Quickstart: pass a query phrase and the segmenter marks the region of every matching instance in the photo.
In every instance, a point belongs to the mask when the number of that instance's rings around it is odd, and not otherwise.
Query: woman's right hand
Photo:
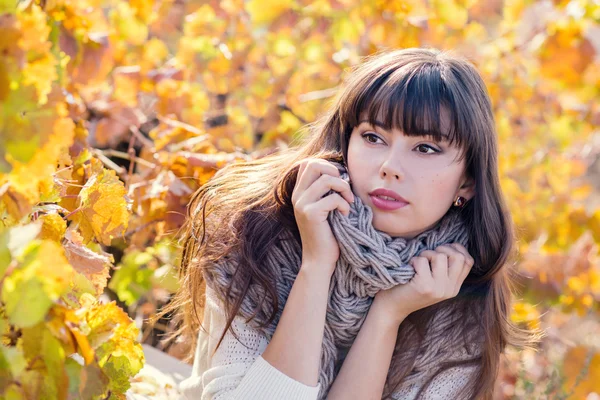
[[[340,178],[340,172],[333,164],[323,159],[310,158],[301,162],[292,196],[295,217],[299,230],[302,243],[302,269],[309,265],[314,268],[331,277],[335,268],[336,263],[339,257],[339,246],[332,232],[327,219],[330,211],[337,209],[344,215],[348,217],[350,210],[350,205],[354,200],[354,195],[348,182]],[[336,193],[325,196],[332,188]]]

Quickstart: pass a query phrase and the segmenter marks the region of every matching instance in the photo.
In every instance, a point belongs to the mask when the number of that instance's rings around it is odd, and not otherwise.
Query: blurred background
[[[152,398],[167,398],[175,393],[171,384],[138,375],[150,346],[180,360],[190,355],[189,340],[160,341],[172,328],[169,318],[148,322],[176,291],[180,249],[177,240],[191,194],[227,163],[259,157],[289,145],[326,108],[348,70],[365,56],[381,50],[422,46],[455,50],[471,60],[483,75],[492,99],[500,143],[500,177],[517,228],[519,284],[511,318],[522,325],[541,328],[547,333],[538,351],[506,351],[498,384],[497,399],[600,399],[600,1],[466,0],[314,0],[225,0],[221,1],[169,0],[0,0],[0,335],[0,398],[121,398],[135,391]]]

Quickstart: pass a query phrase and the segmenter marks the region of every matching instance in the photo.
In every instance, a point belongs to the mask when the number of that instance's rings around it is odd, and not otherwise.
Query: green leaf
[[[11,377],[13,379],[18,379],[27,366],[27,361],[21,349],[13,346],[0,346],[0,371],[10,371]],[[6,378],[4,376],[0,375],[0,379]]]
[[[0,276],[3,276],[11,261],[12,257],[8,246],[9,238],[9,232],[11,231],[6,230],[0,234]]]
[[[178,289],[180,284],[178,276],[175,267],[169,264],[165,264],[155,270],[152,276],[152,283],[157,286],[163,288],[172,293],[175,293]]]
[[[44,317],[52,305],[53,301],[44,290],[43,284],[40,278],[28,276],[26,272],[22,271],[18,271],[6,278],[2,291],[2,299],[6,306],[6,311],[11,323],[20,327],[27,327],[32,326],[43,320]]]
[[[23,259],[20,265],[8,276],[4,280],[2,290],[2,300],[5,305],[5,310],[10,322],[21,328],[33,326],[42,320],[54,302],[68,289],[74,273],[64,254],[63,250],[58,243],[48,240],[43,241],[35,240],[30,245],[23,255]]]
[[[103,366],[103,370],[109,378],[110,380],[109,386],[112,391],[119,393],[124,393],[131,387],[130,376],[134,375],[143,367],[143,355],[137,354],[131,358],[131,354],[117,350],[112,355]]]
[[[99,304],[92,307],[86,315],[86,320],[90,330],[88,337],[90,343],[96,350],[99,365],[110,379],[110,389],[118,393],[124,393],[129,387],[129,377],[134,376],[142,368],[144,361],[144,355],[141,345],[136,341],[139,331],[125,312],[114,303]]]
[[[21,255],[24,250],[39,234],[42,227],[42,222],[40,221],[39,221],[25,225],[11,228],[7,234],[9,236],[6,240],[6,248],[3,250],[9,250],[12,257],[17,258]]]
[[[17,8],[18,0],[0,0],[0,14],[13,14],[15,13]]]
[[[121,301],[125,302],[128,306],[134,303],[152,287],[152,281],[153,271],[144,267],[154,258],[150,253],[137,251],[127,254],[119,265],[117,270],[114,274],[109,284],[109,288],[115,292]]]
[[[68,398],[74,398],[72,399],[80,398],[80,394],[79,389],[82,384],[81,378],[83,367],[82,365],[72,358],[67,358],[65,361],[65,369],[68,379]]]
[[[44,384],[42,391],[47,398],[51,398],[62,399],[66,397],[68,386],[68,376],[64,368],[65,354],[63,349],[59,341],[53,337],[49,330],[45,329],[43,332],[42,350],[41,354],[45,363],[46,369],[44,376]]]

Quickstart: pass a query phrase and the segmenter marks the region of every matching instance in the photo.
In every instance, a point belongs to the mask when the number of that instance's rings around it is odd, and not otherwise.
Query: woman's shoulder
[[[206,284],[205,293],[205,311],[216,313],[222,316],[225,316],[224,306],[221,299],[219,297],[216,290],[210,285]]]
[[[249,355],[254,357],[261,353],[268,343],[268,339],[263,333],[246,323],[245,319],[239,316],[235,316],[230,327],[226,333],[222,345],[227,349],[224,354],[228,357],[234,355],[245,358]],[[214,289],[207,285],[205,293],[205,311],[204,326],[210,331],[210,335],[214,338],[220,337],[226,325],[227,317],[223,303]],[[235,331],[235,336],[231,333]]]

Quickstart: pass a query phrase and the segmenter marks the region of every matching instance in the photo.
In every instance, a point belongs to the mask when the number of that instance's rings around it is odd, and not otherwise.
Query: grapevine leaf
[[[122,393],[128,389],[130,385],[128,377],[135,375],[142,368],[144,361],[144,356],[141,345],[137,341],[138,329],[125,312],[113,302],[106,304],[93,306],[85,316],[90,330],[88,337],[95,348],[99,363],[103,370],[110,378],[110,388],[118,393]]]
[[[76,271],[83,275],[91,282],[95,289],[98,296],[102,293],[106,285],[113,259],[112,255],[107,253],[98,254],[84,245],[80,236],[70,231],[63,245],[67,257],[70,263]]]
[[[11,323],[20,327],[29,327],[35,325],[43,319],[52,305],[68,288],[74,272],[67,260],[60,245],[53,241],[41,241],[37,240],[32,242],[23,254],[23,261],[17,266],[13,272],[4,279],[2,290],[2,300],[5,305],[5,311]]]
[[[134,303],[151,288],[151,279],[153,271],[144,267],[153,258],[152,255],[146,252],[132,252],[125,255],[113,276],[109,285],[110,289],[114,291],[121,301],[125,302],[128,306]]]
[[[95,237],[100,243],[109,245],[114,237],[122,236],[127,228],[130,215],[127,205],[127,195],[123,184],[118,178],[113,170],[103,169],[99,172],[92,175],[79,194],[80,202],[80,211],[74,214],[73,219],[77,222],[85,244]]]

